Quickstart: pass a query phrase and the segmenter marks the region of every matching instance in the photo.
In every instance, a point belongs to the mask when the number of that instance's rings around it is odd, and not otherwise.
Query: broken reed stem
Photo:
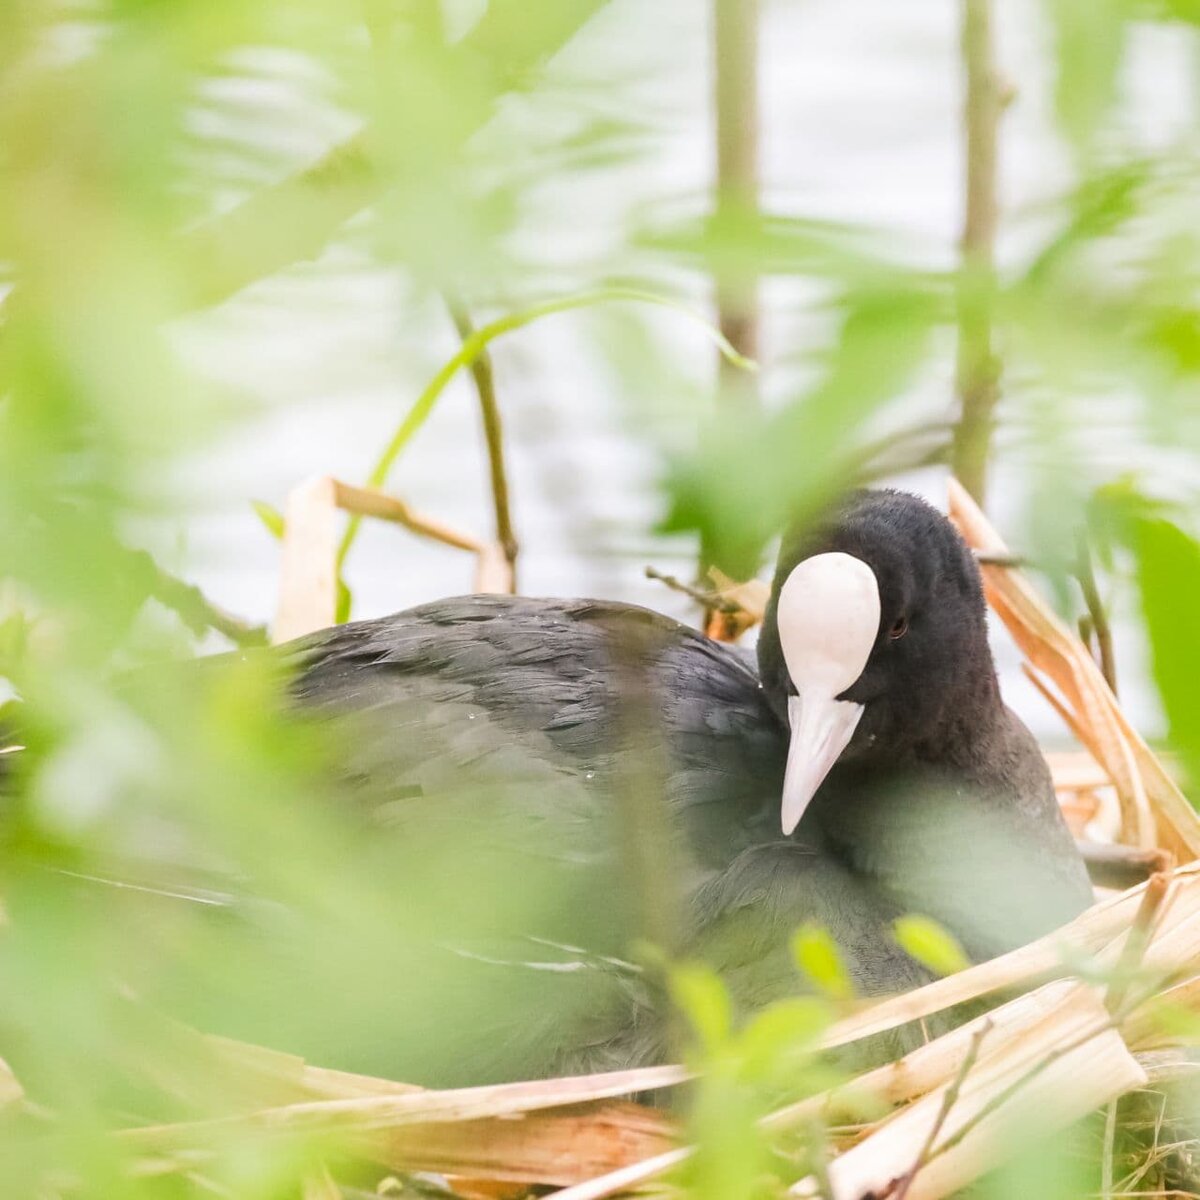
[[[994,249],[997,221],[997,135],[1001,106],[993,58],[990,0],[962,0],[962,53],[966,78],[964,117],[966,152],[965,209],[958,288],[958,339],[956,386],[960,404],[959,418],[954,431],[951,460],[954,473],[981,506],[984,501],[995,408],[999,394],[999,368],[993,349]]]
[[[516,563],[519,547],[511,516],[509,487],[504,448],[502,420],[496,396],[494,373],[490,352],[485,348],[470,364],[470,370],[479,402],[489,466],[497,542],[502,548],[510,570],[512,590],[516,591]],[[468,312],[461,302],[447,294],[446,304],[461,340],[465,343],[475,334],[475,328]]]
[[[1175,866],[1174,857],[1168,850],[1146,850],[1118,843],[1102,843],[1086,841],[1075,842],[1094,886],[1125,890],[1144,882],[1158,872],[1170,872]]]
[[[1171,882],[1170,876],[1162,872],[1157,872],[1149,877],[1133,922],[1114,969],[1105,999],[1106,1007],[1115,1016],[1124,1004],[1131,980],[1143,958]]]
[[[1079,538],[1078,562],[1076,575],[1087,607],[1091,631],[1095,634],[1099,655],[1099,665],[1106,681],[1114,696],[1118,696],[1115,655],[1112,631],[1105,606],[1100,596],[1094,571],[1093,559],[1086,535],[1081,531]]]

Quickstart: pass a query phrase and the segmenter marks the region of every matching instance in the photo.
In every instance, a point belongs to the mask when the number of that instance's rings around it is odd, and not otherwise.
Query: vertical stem
[[[743,218],[756,212],[758,204],[758,128],[759,124],[758,41],[759,0],[714,0],[715,109],[716,113],[716,202],[718,218],[724,213]],[[756,358],[758,337],[757,282],[749,272],[739,278],[719,280],[717,294],[720,330],[738,351],[749,357]],[[731,369],[722,359],[722,385],[733,385],[733,393],[722,392],[737,404],[753,406],[757,401],[752,376]]]
[[[1114,696],[1118,695],[1115,653],[1112,631],[1096,579],[1090,547],[1086,533],[1081,531],[1079,537],[1078,560],[1076,573],[1087,608],[1090,631],[1094,634],[1102,673]],[[1091,649],[1091,638],[1084,640]]]
[[[966,145],[965,204],[958,297],[957,390],[961,409],[953,440],[952,463],[956,476],[980,505],[984,502],[995,409],[999,394],[999,364],[993,351],[994,249],[997,220],[997,130],[1002,105],[993,58],[990,0],[963,0],[962,51],[966,79],[964,123]]]
[[[471,361],[470,368],[479,401],[489,465],[497,540],[500,544],[509,565],[512,591],[516,591],[516,564],[519,548],[511,517],[509,489],[504,450],[502,421],[496,397],[494,373],[489,352],[485,349]],[[467,311],[458,301],[447,296],[446,303],[460,337],[464,342],[476,331]]]
[[[759,108],[758,51],[759,0],[712,0],[716,154],[715,215],[719,225],[723,220],[744,221],[757,212],[759,197],[759,159],[758,148]],[[758,291],[755,276],[750,271],[720,276],[715,287],[719,329],[738,352],[754,359],[758,354]],[[719,420],[736,421],[757,411],[759,402],[755,376],[733,369],[723,358],[719,365]],[[699,576],[703,580],[714,559],[707,538],[701,538]]]

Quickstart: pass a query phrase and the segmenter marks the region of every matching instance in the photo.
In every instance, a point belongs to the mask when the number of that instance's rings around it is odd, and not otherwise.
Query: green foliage
[[[688,1105],[688,1132],[697,1149],[680,1174],[691,1193],[702,1197],[759,1196],[782,1185],[785,1177],[780,1172],[784,1163],[761,1121],[772,1110],[841,1080],[817,1059],[820,1037],[834,1018],[829,1000],[814,996],[794,996],[772,1002],[736,1027],[731,1000],[720,978],[706,966],[691,963],[674,966],[668,973],[672,998],[686,1019],[695,1039],[688,1060],[699,1074]],[[809,1139],[800,1146],[800,1154],[821,1153],[821,1138],[809,1129]],[[824,967],[828,967],[828,950],[820,951]]]
[[[819,990],[833,1000],[845,1000],[853,997],[853,985],[839,948],[826,928],[809,924],[798,929],[792,939],[793,956],[799,968]]]
[[[1079,148],[1088,148],[1117,95],[1117,76],[1125,45],[1126,20],[1130,7],[1128,0],[1049,0],[1047,7],[1058,41],[1058,74],[1055,97],[1060,124]]]
[[[251,502],[254,513],[260,520],[267,531],[277,540],[282,540],[285,533],[285,519],[282,513],[272,505],[260,500],[252,500]]]
[[[1160,519],[1143,519],[1136,523],[1134,544],[1143,611],[1153,656],[1154,672],[1169,721],[1171,744],[1188,759],[1190,779],[1200,779],[1200,709],[1195,696],[1196,681],[1200,678],[1200,638],[1195,619],[1195,598],[1200,588],[1200,545],[1170,521]]]
[[[966,969],[971,965],[962,947],[950,932],[937,922],[929,918],[915,914],[910,914],[898,918],[893,926],[897,944],[914,959],[939,976],[950,975]]]
[[[538,1039],[538,1017],[595,1010],[570,971],[525,975],[443,947],[491,945],[521,930],[574,945],[581,931],[616,956],[628,950],[619,888],[576,882],[478,815],[504,808],[488,787],[406,809],[397,829],[367,818],[368,797],[336,787],[331,732],[298,724],[289,713],[287,667],[251,650],[194,665],[204,621],[165,619],[159,566],[139,545],[174,545],[194,503],[175,489],[199,451],[255,436],[256,407],[202,372],[181,348],[180,325],[239,296],[233,316],[253,336],[263,315],[293,303],[273,281],[307,282],[332,262],[397,280],[405,320],[461,296],[482,324],[448,360],[409,339],[397,348],[425,389],[398,392],[394,433],[362,476],[382,486],[463,368],[509,331],[533,354],[550,316],[577,323],[589,351],[573,369],[618,368],[631,432],[661,466],[663,529],[701,533],[727,570],[749,575],[783,520],[809,514],[848,483],[945,455],[957,287],[953,228],[936,247],[914,246],[908,233],[776,212],[719,211],[665,183],[654,204],[605,224],[603,249],[546,254],[545,214],[601,167],[629,168],[662,151],[664,121],[631,98],[620,48],[640,44],[636,12],[594,0],[494,0],[476,5],[302,0],[24,0],[0,5],[0,591],[0,674],[21,699],[3,706],[0,746],[20,742],[0,776],[0,1050],[37,1107],[0,1125],[0,1197],[39,1196],[66,1177],[78,1196],[128,1200],[224,1193],[255,1200],[296,1194],[315,1160],[338,1154],[322,1141],[216,1137],[199,1180],[138,1175],[112,1130],[128,1121],[204,1120],[262,1100],[196,1051],[186,1026],[228,1034],[327,1064],[429,1082],[480,1083],[507,1038]],[[1028,511],[1019,543],[1065,585],[1075,517],[1088,516],[1114,573],[1131,557],[1172,741],[1200,780],[1200,649],[1195,636],[1200,555],[1184,514],[1197,499],[1196,471],[1176,471],[1169,505],[1152,504],[1090,438],[1121,399],[1122,456],[1194,456],[1200,446],[1200,246],[1194,137],[1139,143],[1122,120],[1122,74],[1142,21],[1200,24],[1194,0],[1047,0],[1058,127],[1072,150],[1073,178],[1034,213],[1008,211],[1019,254],[1001,253],[992,312],[1005,369],[999,452]],[[795,939],[797,995],[752,1014],[736,1012],[720,979],[698,964],[672,970],[669,990],[693,1032],[692,1062],[705,1071],[688,1118],[701,1151],[686,1176],[695,1192],[731,1200],[796,1178],[756,1122],[772,1105],[830,1082],[814,1048],[851,990],[849,971],[828,933],[806,928]],[[761,411],[747,412],[710,393],[715,359],[750,366],[687,298],[755,275],[797,290],[813,331],[767,339],[781,370]],[[896,928],[901,946],[940,974],[960,968],[962,952],[930,923],[909,917]],[[699,370],[656,335],[646,313],[683,313],[714,349]],[[281,512],[255,500],[256,517],[276,539],[285,531]],[[337,619],[349,617],[353,595],[341,579]],[[1025,64],[1005,64],[1021,93]]]

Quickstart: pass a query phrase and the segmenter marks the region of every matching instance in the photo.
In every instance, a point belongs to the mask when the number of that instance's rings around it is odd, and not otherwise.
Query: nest
[[[960,1190],[1023,1148],[1017,1129],[1064,1130],[1099,1110],[1104,1116],[1086,1128],[1087,1152],[1102,1161],[1100,1192],[1107,1196],[1183,1194],[1200,1161],[1200,1133],[1188,1121],[1195,1105],[1168,1103],[1170,1096],[1200,1090],[1200,1075],[1161,1012],[1195,1011],[1200,1005],[1200,823],[1174,781],[1127,720],[1090,653],[1008,561],[1008,550],[964,491],[952,482],[950,514],[982,559],[987,598],[1025,655],[1025,669],[1088,752],[1056,763],[1061,799],[1076,823],[1090,819],[1100,784],[1116,792],[1115,839],[1098,857],[1149,878],[1128,890],[1108,894],[1068,926],[1016,951],[850,1013],[824,1032],[822,1046],[842,1046],[968,1003],[986,1011],[898,1060],[770,1113],[761,1122],[775,1138],[818,1125],[840,1129],[819,1172],[800,1166],[787,1185],[797,1198],[933,1200]],[[180,1029],[177,1036],[207,1076],[229,1080],[230,1112],[218,1119],[124,1128],[115,1134],[140,1175],[186,1174],[199,1179],[217,1147],[243,1136],[299,1139],[312,1153],[305,1200],[442,1189],[466,1196],[514,1195],[551,1189],[559,1200],[598,1200],[665,1181],[696,1152],[669,1113],[630,1102],[629,1097],[678,1087],[691,1077],[679,1066],[439,1091],[316,1067],[288,1055]],[[0,1068],[0,1106],[21,1104],[19,1081]],[[355,1163],[370,1165],[369,1193],[354,1190]],[[873,1120],[860,1118],[864,1092],[877,1101]],[[181,1076],[166,1084],[179,1093],[188,1083]]]

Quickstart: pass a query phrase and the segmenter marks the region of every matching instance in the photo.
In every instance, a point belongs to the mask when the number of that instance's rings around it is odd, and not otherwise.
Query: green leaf
[[[1049,14],[1055,29],[1058,70],[1055,98],[1058,120],[1063,131],[1079,148],[1088,148],[1116,98],[1118,74],[1126,39],[1127,0],[1049,0]]]
[[[853,984],[836,943],[826,928],[813,924],[806,924],[796,931],[792,939],[792,949],[795,960],[802,972],[824,993],[834,999],[847,999],[854,995]]]
[[[692,1027],[704,1051],[711,1055],[728,1045],[732,1027],[732,1005],[726,989],[719,976],[709,968],[697,963],[684,963],[671,968],[668,976],[670,991],[676,1005]]]
[[[968,968],[971,964],[962,947],[955,937],[941,925],[930,918],[915,914],[899,917],[895,922],[893,929],[896,942],[908,955],[940,976],[951,975]]]
[[[351,590],[345,582],[343,578],[339,576],[337,583],[337,592],[335,624],[343,624],[350,620],[353,604],[353,595]]]
[[[1196,25],[1200,25],[1200,0],[1143,0],[1138,12],[1139,17],[1164,21],[1174,20]]]
[[[1154,673],[1169,722],[1171,743],[1187,760],[1193,779],[1200,764],[1200,706],[1196,700],[1197,681],[1200,677],[1200,635],[1195,619],[1196,599],[1200,594],[1200,545],[1172,522],[1159,518],[1142,520],[1136,524],[1134,544],[1143,611],[1151,647]]]
[[[770,1005],[755,1015],[741,1032],[737,1040],[736,1050],[740,1058],[744,1076],[752,1079],[768,1075],[774,1067],[785,1063],[788,1070],[794,1070],[796,1055],[809,1055],[815,1052],[820,1036],[834,1019],[828,1003],[819,997],[790,997]]]
[[[836,492],[861,481],[859,456],[863,432],[874,412],[910,386],[927,359],[933,329],[948,316],[945,291],[924,277],[915,276],[880,288],[858,288],[839,298],[842,320],[838,338],[816,383],[803,395],[780,410],[751,419],[719,417],[705,432],[699,454],[674,465],[670,482],[672,506],[662,527],[667,532],[701,530],[717,564],[738,579],[755,573],[764,544],[786,524],[812,514]]]
[[[269,533],[278,540],[282,540],[286,530],[286,523],[283,514],[266,502],[252,499],[251,504],[256,514]]]
[[[468,368],[485,353],[493,340],[544,318],[575,310],[615,303],[644,304],[672,310],[688,318],[704,332],[725,360],[742,371],[757,372],[758,363],[739,353],[718,327],[684,303],[674,298],[628,287],[611,287],[577,293],[558,299],[537,304],[494,320],[476,329],[466,337],[457,353],[444,363],[411,406],[377,460],[367,479],[368,487],[383,488],[398,458],[428,419],[451,380],[462,370]],[[338,565],[344,563],[361,527],[361,517],[357,514],[351,517],[339,546]]]
[[[1123,0],[1051,0],[1048,7],[1055,30],[1058,62],[1058,74],[1055,98],[1058,118],[1065,132],[1078,143],[1084,143],[1094,134],[1096,127],[1115,97],[1117,73],[1123,47],[1125,7]]]

